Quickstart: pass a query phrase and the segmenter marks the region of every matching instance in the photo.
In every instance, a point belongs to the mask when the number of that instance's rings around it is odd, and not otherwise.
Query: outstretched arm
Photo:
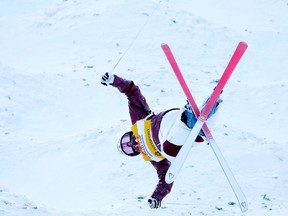
[[[104,85],[111,85],[116,88],[122,93],[124,93],[127,97],[130,116],[133,125],[137,120],[139,120],[144,118],[151,113],[151,111],[147,103],[145,98],[142,94],[138,86],[133,83],[135,82],[128,80],[126,80],[116,75],[108,73],[105,73],[102,77],[100,82]]]
[[[169,168],[171,163],[166,159],[165,159],[159,162],[155,162],[153,161],[151,162],[154,167],[157,171],[158,176],[159,180],[157,185],[154,191],[151,196],[152,197],[148,199],[148,204],[150,207],[151,208],[157,208],[161,207],[161,203],[164,198],[169,194],[172,188],[173,184],[174,183],[168,184],[165,181],[165,176]]]

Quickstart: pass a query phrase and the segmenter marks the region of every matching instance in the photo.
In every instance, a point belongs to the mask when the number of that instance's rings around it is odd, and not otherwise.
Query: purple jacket
[[[138,86],[132,81],[126,80],[114,74],[114,81],[112,86],[117,88],[120,92],[125,94],[127,96],[128,102],[129,111],[132,124],[139,120],[143,119],[151,113],[149,106],[146,101],[145,97],[142,94]],[[166,159],[159,162],[151,161],[152,164],[156,170],[158,175],[159,181],[151,197],[156,199],[161,202],[165,196],[170,193],[173,183],[168,185],[165,181],[165,176],[170,165],[170,161]],[[161,121],[163,117],[167,111],[154,115],[151,120],[152,128],[152,136],[156,144],[160,143],[158,136]],[[160,145],[157,145],[158,149],[160,150]]]

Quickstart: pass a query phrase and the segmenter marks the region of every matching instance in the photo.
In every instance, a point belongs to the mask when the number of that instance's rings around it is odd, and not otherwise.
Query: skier
[[[169,194],[174,183],[168,184],[165,181],[165,176],[171,164],[184,143],[190,132],[197,120],[188,102],[183,108],[174,108],[155,114],[151,111],[147,103],[138,86],[132,81],[124,79],[108,72],[101,77],[101,84],[108,86],[111,85],[127,96],[130,116],[132,124],[132,130],[125,133],[121,138],[118,144],[119,150],[126,155],[131,156],[136,156],[141,154],[146,161],[150,161],[156,170],[158,175],[159,181],[154,191],[148,201],[149,208],[155,209],[161,207],[161,203],[165,196]],[[216,112],[222,100],[219,97],[208,118]],[[204,142],[203,138],[204,134],[202,129],[194,142]],[[206,104],[204,103],[202,107]]]

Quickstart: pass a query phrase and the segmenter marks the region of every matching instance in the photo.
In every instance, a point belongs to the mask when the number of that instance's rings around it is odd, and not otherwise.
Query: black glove
[[[102,74],[101,80],[101,84],[106,85],[107,87],[108,83],[110,85],[112,85],[114,81],[114,75],[108,72],[106,72],[103,76]]]
[[[156,209],[161,207],[161,201],[159,201],[153,198],[149,198],[148,200],[148,204],[151,209]]]

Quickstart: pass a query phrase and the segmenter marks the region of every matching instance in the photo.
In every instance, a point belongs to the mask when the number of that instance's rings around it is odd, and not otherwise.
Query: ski
[[[213,106],[225,85],[247,48],[247,44],[243,42],[240,42],[234,53],[221,78],[219,82],[211,96],[210,99],[204,108],[201,114],[196,103],[187,85],[172,53],[168,45],[166,44],[162,44],[162,48],[182,88],[191,106],[195,116],[198,116],[198,120],[190,134],[185,143],[182,147],[179,153],[182,151],[181,155],[178,154],[175,160],[179,160],[175,166],[175,161],[171,166],[166,176],[165,181],[172,183],[175,179],[187,157],[193,143],[194,142],[190,140],[194,140],[203,126],[203,130],[206,137],[218,161],[228,180],[239,203],[240,208],[242,212],[248,211],[248,207],[246,198],[229,167],[213,137],[210,130],[205,122]],[[184,151],[182,150],[185,145]]]

